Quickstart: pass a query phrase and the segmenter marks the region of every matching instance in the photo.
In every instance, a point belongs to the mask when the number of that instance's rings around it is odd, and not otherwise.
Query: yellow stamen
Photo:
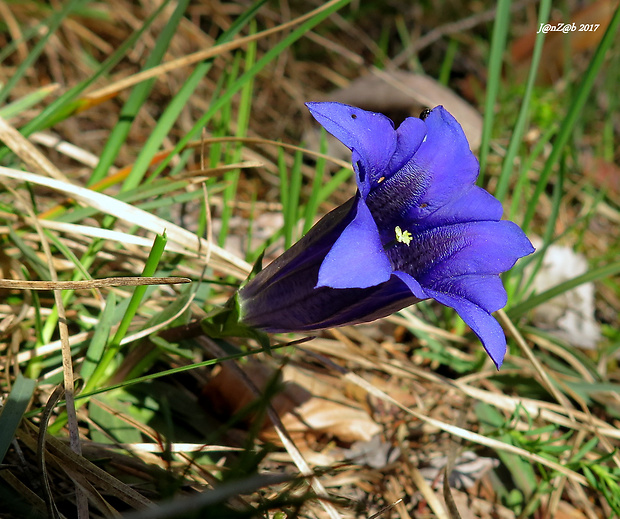
[[[397,242],[403,243],[408,246],[411,243],[412,239],[412,234],[408,231],[402,231],[400,227],[396,225],[395,229],[396,239]]]

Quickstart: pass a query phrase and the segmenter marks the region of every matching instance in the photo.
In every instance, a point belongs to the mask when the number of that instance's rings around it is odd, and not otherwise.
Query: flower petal
[[[488,312],[479,306],[469,300],[440,292],[432,290],[427,290],[430,295],[437,301],[456,310],[459,315],[478,337],[497,368],[501,368],[506,351],[506,340],[505,335],[500,325],[494,317]]]
[[[273,291],[268,288],[268,293],[261,292],[256,296],[247,298],[243,291],[240,292],[241,317],[245,324],[269,332],[307,331],[340,326],[351,325],[375,320],[384,317],[420,301],[411,295],[408,287],[396,276],[392,276],[386,283],[364,289],[355,288],[349,289],[337,289],[323,287],[307,290],[303,287],[295,286],[288,278],[286,287],[281,290]]]
[[[393,122],[383,114],[371,112],[347,105],[333,102],[305,103],[312,115],[325,129],[353,151],[352,161],[358,177],[358,186],[363,196],[367,195],[372,186],[382,177],[390,160],[396,149],[397,143],[397,134],[394,129]]]
[[[423,300],[431,297],[424,289],[417,280],[410,275],[404,272],[400,271],[395,271],[393,274],[406,284],[416,298]]]
[[[316,288],[325,286],[338,289],[351,288],[368,288],[387,281],[392,273],[392,268],[389,260],[383,248],[377,227],[363,199],[358,196],[357,207],[357,213],[354,219],[341,234],[325,258],[320,268]]]
[[[466,299],[490,313],[498,310],[504,307],[507,302],[507,295],[499,275],[464,275],[456,277],[448,278],[431,286],[430,289],[456,297]]]
[[[454,198],[432,213],[420,217],[419,213],[415,216],[408,216],[404,218],[404,226],[409,229],[417,229],[422,230],[434,227],[466,222],[483,221],[500,221],[503,211],[501,203],[493,196],[485,190],[473,184],[470,188],[458,197]]]
[[[511,268],[517,259],[535,251],[525,234],[513,222],[501,221],[502,206],[494,197],[475,185],[479,167],[460,125],[443,107],[437,107],[424,119],[407,118],[396,131],[388,117],[338,103],[307,103],[311,113],[326,129],[351,149],[358,190],[356,197],[321,220],[304,238],[252,279],[238,292],[239,312],[242,324],[268,331],[304,331],[365,322],[379,318],[424,299],[433,298],[456,311],[478,336],[499,369],[506,351],[506,340],[500,325],[490,314],[504,306],[507,298],[499,274]]]
[[[420,233],[415,233],[413,241],[409,247],[399,245],[387,251],[394,269],[408,273],[420,282],[423,287],[431,286],[445,279],[468,274],[482,275],[487,274],[498,274],[510,269],[518,259],[533,252],[534,248],[521,229],[511,221],[490,222],[484,221],[454,224],[426,230]]]
[[[286,278],[291,277],[302,279],[307,278],[310,290],[315,286],[320,265],[331,248],[347,226],[354,218],[357,212],[355,197],[333,210],[316,223],[300,241],[296,243],[257,274],[242,290],[247,300],[265,291],[269,292],[276,291],[273,297],[282,299],[282,294],[291,289]],[[295,281],[293,285],[298,286],[300,281]],[[284,285],[283,289],[277,288]]]
[[[529,240],[520,228],[514,223],[510,221],[502,221],[498,222],[477,222],[469,224],[456,224],[460,226],[467,226],[466,237],[466,246],[454,254],[449,260],[432,268],[432,276],[449,277],[465,274],[496,274],[504,272],[512,268],[518,259],[534,252],[534,248]]]
[[[396,225],[412,227],[416,225],[430,227],[438,223],[442,225],[459,221],[468,221],[465,214],[459,217],[458,212],[465,212],[468,203],[457,204],[464,197],[472,197],[476,203],[482,198],[479,188],[473,189],[479,171],[478,161],[471,151],[465,135],[459,123],[442,107],[438,105],[424,120],[409,118],[402,124],[402,137],[398,142],[397,149],[388,168],[385,181],[369,192],[367,203],[380,228],[392,228]],[[501,205],[496,200],[482,218],[477,216],[476,220],[489,219],[498,220],[501,216]],[[427,223],[425,219],[454,202],[458,205],[448,209]],[[426,134],[421,143],[418,137]],[[458,211],[456,215],[451,214],[452,210]],[[406,145],[406,139],[412,141]],[[492,198],[489,194],[487,200]]]
[[[478,161],[470,149],[469,144],[460,124],[441,105],[431,111],[424,121],[427,128],[427,136],[413,158],[411,166],[422,175],[430,177],[425,193],[418,201],[418,212],[412,212],[411,217],[421,217],[435,211],[455,197],[461,196],[463,189],[473,185],[478,175],[479,169]]]
[[[425,122],[419,118],[409,117],[402,122],[396,131],[397,137],[397,142],[396,149],[386,169],[389,174],[400,170],[404,164],[410,160],[417,151],[425,139],[427,131]]]

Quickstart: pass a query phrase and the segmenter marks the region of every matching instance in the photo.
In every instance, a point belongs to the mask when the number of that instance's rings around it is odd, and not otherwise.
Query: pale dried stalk
[[[203,50],[143,71],[86,95],[85,98],[95,100],[112,96],[119,91],[130,87],[141,82],[164,74],[176,69],[194,64],[223,54],[244,46],[249,43],[256,41],[279,32],[285,31],[310,19],[335,5],[340,0],[332,0],[319,7],[293,20],[263,31]]]
[[[507,328],[536,371],[543,385],[556,401],[564,407],[571,421],[576,421],[573,411],[573,406],[566,396],[559,391],[553,383],[549,375],[544,369],[539,361],[534,355],[524,339],[507,315],[503,309],[497,312],[498,319],[505,329]]]
[[[146,211],[106,195],[69,183],[31,173],[4,167],[0,167],[0,175],[6,177],[47,187],[61,192],[93,208],[127,222],[159,234],[166,232],[169,241],[175,242],[183,247],[198,253],[210,246],[214,258],[221,260],[215,267],[223,269],[228,273],[242,280],[251,270],[251,265],[234,255],[214,244],[208,245],[207,241],[198,237],[193,233],[177,225],[156,216]]]
[[[513,453],[548,467],[566,476],[570,479],[582,485],[589,485],[585,477],[557,463],[543,457],[520,448],[482,435],[430,417],[407,407],[402,404],[359,376],[336,364],[326,357],[303,348],[308,354],[319,360],[330,368],[341,373],[345,379],[376,397],[393,405],[419,420],[454,436],[497,450]]]
[[[107,287],[136,286],[157,285],[166,285],[190,283],[192,279],[180,277],[135,277],[114,277],[98,279],[71,281],[60,281],[56,280],[50,281],[26,280],[0,279],[0,288],[8,289],[27,290],[86,290]]]
[[[51,177],[61,181],[68,182],[67,177],[38,150],[35,146],[4,119],[0,116],[0,141],[4,142],[10,149],[34,171],[40,171]]]
[[[73,452],[82,456],[77,418],[75,407],[74,394],[75,379],[73,369],[71,349],[69,342],[69,334],[64,304],[62,298],[62,292],[55,288],[54,297],[58,315],[58,327],[60,336],[64,387],[67,418],[67,425],[69,432],[70,446]],[[58,282],[57,272],[56,272],[50,247],[42,227],[35,224],[35,228],[39,236],[41,245],[45,255],[52,282]],[[87,499],[83,489],[76,482],[75,491],[78,519],[87,519],[89,516]],[[32,207],[16,190],[10,189],[15,197],[36,220]],[[23,282],[16,279],[17,283]]]

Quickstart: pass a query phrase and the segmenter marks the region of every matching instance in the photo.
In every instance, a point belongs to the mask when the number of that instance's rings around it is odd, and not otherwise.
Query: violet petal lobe
[[[526,236],[516,224],[508,221],[493,222],[486,221],[455,224],[424,231],[418,235],[416,244],[421,254],[411,260],[410,267],[398,269],[409,273],[418,279],[423,286],[431,286],[437,281],[465,274],[499,274],[513,267],[518,258],[532,253],[534,250]],[[406,256],[403,252],[400,261]],[[427,261],[420,261],[421,256]]]
[[[420,218],[412,219],[412,223],[418,231],[430,228],[456,223],[480,221],[500,221],[503,211],[502,205],[496,198],[480,187],[474,185],[469,188],[464,189],[461,195],[452,199],[435,211]]]
[[[367,288],[388,281],[392,273],[392,268],[389,260],[383,248],[377,227],[363,199],[358,196],[357,205],[357,213],[354,219],[341,234],[336,241],[322,263],[319,272],[317,288],[324,286],[336,289],[351,288]]]
[[[382,175],[397,147],[397,135],[392,121],[382,114],[367,111],[339,103],[329,102],[322,103],[305,103],[313,116],[325,129],[339,140],[353,152],[352,160],[357,177],[358,187],[361,193],[365,197],[370,189]]]
[[[478,337],[497,368],[501,368],[506,351],[506,339],[503,330],[495,318],[488,312],[476,304],[465,298],[432,290],[427,290],[433,299],[447,306],[453,308]]]
[[[399,220],[405,219],[420,228],[432,226],[435,222],[424,223],[426,219],[445,206],[467,196],[469,192],[473,202],[482,198],[474,183],[478,175],[478,162],[470,149],[465,135],[457,121],[442,107],[435,107],[424,121],[416,120],[426,125],[426,136],[412,157],[397,171],[392,175],[386,175],[386,181],[369,193],[367,202],[380,227],[397,225]],[[494,219],[500,219],[502,210],[500,202],[488,194],[487,202],[489,207],[486,213],[492,213]],[[459,221],[458,214],[453,215],[453,221]],[[476,219],[486,219],[481,216]],[[462,208],[468,205],[463,203]]]
[[[427,184],[427,189],[423,197],[419,201],[420,205],[427,204],[423,213],[431,213],[455,197],[460,196],[464,188],[473,185],[478,175],[479,168],[478,161],[471,151],[465,135],[460,125],[449,112],[440,106],[433,109],[424,121],[427,128],[427,134],[426,139],[417,151],[413,159],[416,170],[432,176],[432,181]]]
[[[404,272],[396,270],[393,275],[397,277],[404,283],[405,283],[413,295],[421,300],[427,299],[431,297],[414,277]]]
[[[418,118],[408,117],[401,124],[396,131],[397,144],[396,149],[390,160],[385,172],[386,176],[390,176],[391,174],[400,170],[404,164],[410,160],[418,150],[426,138],[427,130],[424,121]]]
[[[507,302],[507,295],[500,277],[496,275],[490,275],[466,274],[464,275],[448,278],[436,283],[428,289],[438,292],[447,294],[466,299],[490,313],[494,312],[504,307]]]

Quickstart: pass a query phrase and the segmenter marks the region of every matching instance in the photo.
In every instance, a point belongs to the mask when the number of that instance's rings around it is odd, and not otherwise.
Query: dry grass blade
[[[311,485],[319,498],[321,498],[320,503],[330,519],[341,519],[341,516],[331,503],[329,494],[308,464],[288,433],[278,414],[270,403],[267,407],[267,415],[286,450],[303,476],[308,478]],[[229,364],[243,382],[254,394],[256,398],[260,397],[261,393],[254,383],[240,367],[235,363],[229,360]],[[221,357],[226,356],[226,353],[216,344],[212,340],[205,339],[204,341],[212,354]]]
[[[343,168],[348,169],[352,168],[351,163],[317,151],[310,150],[306,148],[299,146],[269,139],[254,137],[235,137],[228,136],[224,137],[213,137],[205,138],[200,141],[193,141],[187,144],[186,148],[198,148],[207,144],[211,144],[231,142],[236,142],[246,144],[255,144],[268,145],[289,150],[302,152],[311,157],[325,159]]]
[[[534,355],[521,335],[507,315],[504,310],[499,310],[497,313],[500,323],[509,330],[510,334],[514,337],[520,347],[534,367],[544,386],[555,399],[560,404],[565,408],[570,420],[575,421],[573,413],[573,407],[570,401],[558,390],[548,374],[543,368],[541,363]]]
[[[42,499],[28,487],[26,483],[16,476],[9,470],[2,470],[0,473],[0,477],[16,494],[23,498],[34,507],[35,511],[39,514],[40,517],[51,517],[47,510],[45,501]],[[63,515],[59,516],[64,519]]]
[[[266,37],[289,29],[306,21],[331,8],[339,0],[331,0],[323,5],[293,20],[255,34],[244,37],[191,54],[149,69],[119,81],[89,94],[84,98],[93,101],[106,100],[115,95],[120,91],[141,82],[167,73],[178,68],[185,67],[229,52]]]
[[[151,334],[167,326],[181,316],[192,304],[194,297],[190,297],[185,305],[174,315],[156,325],[149,327],[132,334],[125,336],[121,342],[122,346],[138,340]],[[39,356],[43,356],[51,354],[62,348],[62,342],[58,340],[37,347],[31,350],[18,353],[16,356],[16,362],[22,363]],[[69,345],[72,347],[81,343],[92,337],[93,332],[83,332],[69,337]]]
[[[390,511],[403,501],[401,500],[403,499],[398,499],[398,500],[385,507],[378,512],[369,517],[368,519],[378,519],[382,517],[385,514]]]
[[[563,52],[536,34],[541,22],[572,24],[574,1],[561,5],[525,0],[472,10],[455,3],[449,12],[426,3],[395,11],[387,3],[328,0],[321,2],[91,2],[76,11],[72,1],[50,10],[39,0],[0,1],[1,93],[9,102],[1,107],[0,222],[0,401],[23,404],[8,428],[0,426],[4,456],[0,474],[0,516],[152,519],[176,516],[406,519],[431,516],[440,518],[597,517],[620,515],[620,442],[617,350],[620,303],[617,280],[606,277],[605,263],[618,255],[620,241],[612,84],[620,56],[599,43],[616,5],[610,0],[596,0],[587,10],[598,29],[575,31]],[[508,218],[544,238],[543,256],[553,240],[582,254],[594,280],[593,320],[601,332],[591,346],[573,334],[563,338],[531,311],[511,323],[503,312],[495,314],[514,349],[497,372],[470,327],[445,307],[427,301],[376,322],[322,331],[302,349],[285,342],[303,335],[276,335],[270,356],[252,339],[234,336],[211,349],[201,321],[228,301],[261,253],[270,262],[332,209],[355,195],[350,150],[338,149],[304,107],[311,100],[335,101],[386,114],[396,127],[426,106],[444,105],[463,128],[474,155],[480,126],[486,129],[478,185],[500,200]],[[536,307],[544,314],[524,261],[502,278],[514,308]],[[68,421],[60,391],[66,395],[69,415],[78,372],[92,387],[81,393],[87,400]],[[559,65],[554,84],[534,84],[534,74],[553,75],[545,64]],[[153,254],[153,237],[165,233],[168,242]],[[24,377],[33,386],[27,397],[18,398]],[[457,101],[473,110],[466,115],[450,104]],[[588,89],[588,110],[576,111]],[[134,292],[145,296],[128,311]],[[523,64],[533,63],[527,85]],[[584,53],[573,43],[590,40]],[[543,264],[531,277],[547,275]],[[304,140],[319,153],[296,145]],[[4,406],[0,420],[12,417]]]
[[[133,452],[137,452],[163,454],[168,452],[173,453],[208,452],[242,452],[243,448],[220,445],[210,445],[191,443],[173,443],[165,445],[158,443],[120,443],[112,445],[106,443],[90,442],[86,444],[90,448],[99,448],[103,450],[112,450],[120,448]]]
[[[19,55],[20,61],[25,61],[28,55],[28,50],[26,42],[23,39],[22,31],[19,24],[8,5],[4,1],[0,1],[0,16],[6,25],[8,30],[12,37],[13,41],[20,42],[17,46],[17,51]]]
[[[29,141],[4,119],[0,116],[0,141],[4,142],[7,146],[34,171],[41,171],[51,177],[68,183],[66,176],[54,165]]]
[[[31,173],[4,167],[0,167],[0,175],[20,181],[25,181],[44,186],[61,192],[104,213],[159,234],[166,232],[168,239],[195,253],[205,250],[209,246],[206,240],[200,238],[183,228],[143,210],[109,196],[65,182]],[[243,279],[251,270],[251,265],[232,254],[214,244],[210,244],[212,255],[224,261],[217,267],[227,269],[228,274],[234,275],[239,279]]]
[[[449,477],[448,464],[445,469],[445,473],[443,483],[443,494],[447,509],[450,515],[451,519],[461,519],[461,517],[452,492],[449,481]]]
[[[71,143],[62,140],[57,136],[41,132],[37,132],[30,135],[29,140],[42,145],[48,148],[53,149],[93,169],[98,163],[98,158],[93,154],[86,151]]]
[[[16,361],[20,364],[36,357],[53,353],[59,350],[62,347],[60,339],[46,344],[42,345],[28,351],[19,352],[16,356]],[[74,346],[87,340],[92,336],[92,332],[83,332],[74,335],[69,338],[69,345]]]
[[[98,279],[71,281],[35,281],[4,279],[0,279],[0,288],[23,290],[85,290],[97,288],[156,285],[169,285],[190,283],[192,280],[188,278],[178,277],[137,277],[130,276],[126,277],[114,277]]]
[[[437,519],[450,519],[441,502],[418,468],[414,463],[408,463],[409,473],[413,482],[424,497]]]
[[[58,402],[64,393],[63,387],[59,385],[55,389],[50,396],[43,412],[37,443],[37,456],[39,472],[41,476],[44,490],[44,498],[48,516],[54,519],[58,518],[60,515],[53,498],[52,492],[50,487],[49,478],[46,466],[45,457],[45,446],[48,423],[52,412]]]
[[[321,354],[335,356],[366,369],[379,367],[390,375],[409,378],[414,377],[434,383],[441,387],[455,389],[470,397],[475,401],[483,402],[512,414],[516,412],[531,416],[538,416],[548,422],[572,429],[590,431],[600,437],[603,442],[607,438],[620,439],[620,430],[600,419],[588,413],[572,409],[572,416],[577,420],[572,420],[567,416],[568,411],[564,406],[548,402],[512,396],[471,386],[467,381],[476,379],[481,376],[487,379],[488,373],[478,374],[474,377],[464,377],[455,381],[448,379],[430,371],[417,368],[411,364],[404,365],[396,361],[388,362],[378,359],[368,359],[344,350],[337,343],[318,338],[309,345],[308,349]],[[501,372],[507,374],[507,370]]]
[[[69,333],[65,309],[61,291],[56,289],[53,293],[58,316],[58,328],[61,342],[62,368],[69,436],[71,449],[77,454],[81,455],[81,449],[77,419],[74,400],[74,389],[75,381],[72,356],[69,341]],[[50,246],[42,229],[37,223],[33,209],[30,204],[17,192],[12,190],[15,198],[35,220],[35,227],[41,243],[53,283],[58,281],[57,275]],[[78,518],[85,519],[88,515],[88,502],[82,488],[76,484],[75,491]]]
[[[496,17],[497,11],[496,7],[488,10],[454,22],[446,23],[446,24],[435,28],[419,38],[409,47],[403,51],[391,61],[392,67],[398,67],[425,48],[446,36],[463,32],[485,22],[493,20]],[[525,0],[523,1],[514,3],[511,7],[511,11],[519,11],[536,0]]]
[[[524,449],[482,435],[430,417],[405,406],[356,374],[345,369],[323,356],[308,351],[309,354],[318,359],[329,367],[341,373],[345,379],[376,397],[395,406],[408,414],[425,423],[452,435],[493,449],[512,453],[541,464],[566,476],[570,479],[583,485],[588,485],[587,478],[557,463],[537,454],[528,452]]]
[[[138,509],[153,506],[152,502],[128,485],[115,478],[83,457],[76,454],[61,441],[48,435],[46,439],[46,448],[58,461],[58,467],[71,475],[77,473],[87,478],[89,482],[102,492],[116,497],[131,507]],[[28,433],[21,435],[20,439],[30,448],[36,451],[36,441],[32,435],[39,436],[39,430],[34,424],[27,422],[29,429]]]
[[[262,488],[280,484],[287,482],[292,479],[286,475],[255,474],[241,481],[234,481],[220,485],[215,489],[211,490],[182,499],[177,499],[163,504],[156,508],[125,515],[125,519],[166,519],[186,513],[196,512],[207,506],[224,502],[237,496],[250,493]]]

